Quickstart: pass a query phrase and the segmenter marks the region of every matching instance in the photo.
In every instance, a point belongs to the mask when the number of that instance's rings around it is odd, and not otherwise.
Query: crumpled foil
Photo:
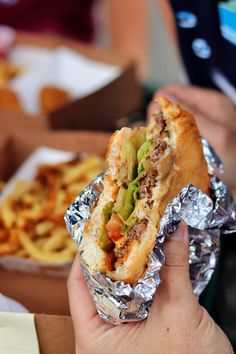
[[[191,185],[184,187],[178,196],[169,203],[161,221],[159,233],[157,234],[155,247],[149,256],[145,273],[134,286],[117,281],[113,281],[101,273],[92,274],[85,263],[80,248],[84,227],[92,212],[103,189],[103,175],[98,176],[76,199],[68,209],[65,218],[68,231],[77,244],[82,268],[89,288],[96,305],[99,315],[108,322],[114,324],[145,319],[148,315],[153,298],[160,281],[159,272],[165,260],[163,252],[163,242],[177,227],[180,221],[184,220],[189,227],[190,237],[189,253],[190,275],[194,292],[198,297],[208,283],[214,270],[219,253],[220,245],[220,234],[234,232],[236,228],[235,210],[231,193],[223,183],[213,174],[222,172],[223,168],[222,164],[212,148],[204,138],[202,141],[204,153],[208,166],[209,173],[212,175],[210,183],[212,194],[212,200],[200,190]]]

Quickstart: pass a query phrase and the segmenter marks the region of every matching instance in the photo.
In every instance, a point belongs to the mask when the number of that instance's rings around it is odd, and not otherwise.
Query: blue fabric
[[[182,57],[189,79],[192,84],[222,90],[215,78],[217,74],[224,78],[232,87],[236,88],[236,0],[227,1],[209,0],[169,0],[173,9],[181,53]]]

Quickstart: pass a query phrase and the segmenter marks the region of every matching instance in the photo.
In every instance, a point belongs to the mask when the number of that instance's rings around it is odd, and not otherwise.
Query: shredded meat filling
[[[142,219],[144,220],[140,220],[134,225],[132,227],[129,231],[127,235],[127,238],[129,241],[135,239],[139,239],[141,235],[145,230],[147,226],[148,220],[146,219]]]
[[[149,199],[152,197],[152,188],[155,186],[156,182],[156,178],[157,174],[155,173],[150,173],[145,175],[141,178],[139,182],[138,190],[139,194],[139,199],[142,199],[146,197]]]
[[[116,253],[116,258],[119,259],[123,258],[128,250],[130,243],[133,240],[138,240],[141,236],[142,234],[145,230],[147,226],[148,220],[146,219],[142,219],[144,220],[140,220],[134,225],[132,227],[129,231],[127,235],[127,236],[126,240],[124,244],[121,248],[120,247]]]
[[[155,141],[153,144],[153,148],[149,154],[147,155],[146,160],[149,161],[150,165],[153,170],[151,173],[151,171],[147,173],[140,179],[138,189],[139,194],[139,198],[142,199],[146,197],[149,199],[152,197],[152,189],[155,187],[157,179],[158,172],[157,169],[157,163],[162,155],[163,155],[165,151],[168,146],[166,142],[156,137],[155,136]]]
[[[155,128],[155,133],[157,133],[158,135],[162,135],[161,134],[164,130],[166,126],[165,119],[164,121],[164,116],[162,111],[158,111],[160,112],[155,112],[153,113],[153,117],[156,123]]]
[[[149,154],[148,153],[147,159],[149,159],[152,167],[155,168],[156,166],[156,164],[160,158],[164,153],[168,145],[167,144],[164,140],[162,140],[157,137],[153,138],[155,139],[153,144],[153,148]]]

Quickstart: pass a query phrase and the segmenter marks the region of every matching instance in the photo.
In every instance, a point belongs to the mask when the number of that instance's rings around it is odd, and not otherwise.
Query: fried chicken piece
[[[13,112],[18,112],[18,113],[23,111],[21,104],[18,98],[16,93],[12,90],[11,89],[6,87],[7,88],[0,88],[0,109]]]
[[[57,87],[51,86],[45,86],[41,89],[40,94],[40,103],[41,111],[45,113],[48,113],[60,107],[69,102],[71,98],[69,93],[65,90]]]

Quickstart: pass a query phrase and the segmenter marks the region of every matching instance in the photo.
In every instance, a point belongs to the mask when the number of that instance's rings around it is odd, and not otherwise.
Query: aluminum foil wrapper
[[[177,227],[180,221],[184,220],[189,227],[190,237],[189,255],[190,275],[195,294],[199,296],[208,283],[215,268],[220,247],[220,234],[236,231],[235,212],[232,196],[230,192],[224,184],[213,174],[222,170],[223,166],[214,151],[203,138],[203,148],[209,171],[212,175],[211,182],[212,199],[191,184],[183,188],[179,195],[170,202],[161,221],[160,229],[157,235],[155,247],[149,256],[145,273],[134,286],[117,281],[113,281],[101,273],[92,274],[85,263],[80,248],[84,227],[92,212],[103,189],[103,175],[98,176],[76,199],[73,204],[69,207],[65,216],[66,225],[71,236],[77,243],[82,268],[89,288],[96,305],[99,315],[108,322],[114,324],[145,319],[148,315],[154,295],[161,281],[159,272],[165,260],[163,252],[163,242]]]

